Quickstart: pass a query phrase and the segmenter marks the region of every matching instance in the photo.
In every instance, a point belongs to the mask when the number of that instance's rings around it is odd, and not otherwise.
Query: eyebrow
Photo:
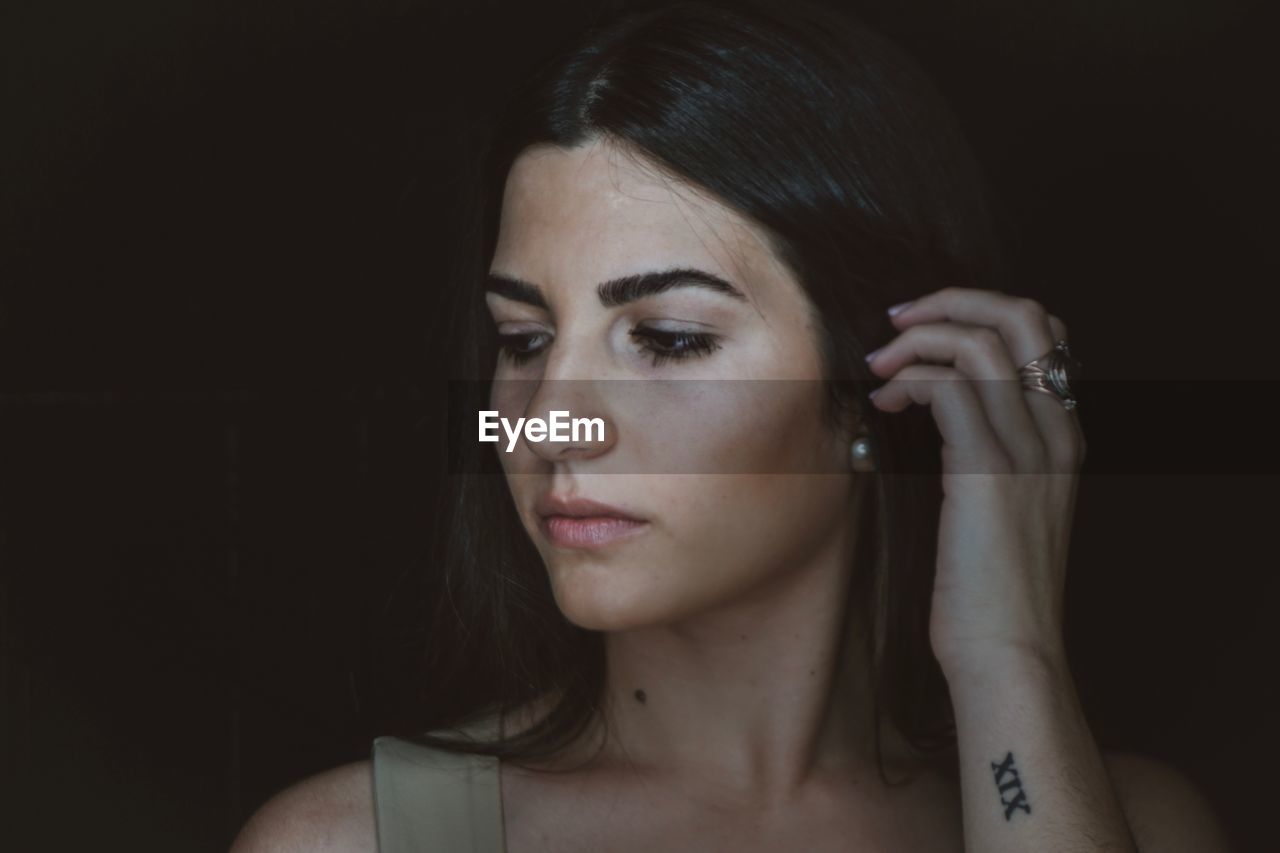
[[[602,282],[595,289],[602,306],[617,307],[679,287],[694,287],[708,289],[744,302],[748,300],[739,288],[717,275],[697,268],[678,267],[670,269],[629,275]],[[549,306],[540,288],[536,285],[513,276],[491,272],[486,276],[485,289],[507,298],[547,310]]]

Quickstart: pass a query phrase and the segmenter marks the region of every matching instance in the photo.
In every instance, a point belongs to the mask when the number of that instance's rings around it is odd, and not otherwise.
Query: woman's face
[[[605,421],[604,440],[557,443],[519,438],[510,452],[505,431],[496,445],[512,495],[528,534],[545,561],[558,605],[569,620],[583,628],[613,631],[673,621],[751,595],[768,595],[769,585],[810,564],[814,553],[850,520],[849,434],[839,434],[822,418],[823,371],[805,292],[768,250],[759,231],[737,214],[693,189],[639,165],[616,148],[599,141],[574,150],[536,146],[519,156],[507,181],[487,301],[503,343],[490,406],[513,425],[519,417],[550,419],[553,409]],[[613,531],[606,523],[543,519],[538,506],[549,495],[600,501],[644,521],[614,539],[585,546],[571,536]],[[618,288],[602,299],[596,288],[605,281],[676,268],[704,271],[727,283],[738,293],[678,281],[660,292]],[[494,277],[532,283],[543,306],[516,297]]]

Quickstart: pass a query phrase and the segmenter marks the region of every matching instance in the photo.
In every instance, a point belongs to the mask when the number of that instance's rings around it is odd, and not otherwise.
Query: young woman
[[[1002,264],[975,165],[947,110],[918,67],[884,39],[823,6],[791,2],[778,11],[758,4],[682,3],[600,24],[522,87],[492,131],[450,317],[462,359],[450,511],[442,526],[448,589],[434,618],[438,696],[478,681],[487,688],[438,711],[428,733],[377,738],[371,760],[333,769],[277,795],[244,828],[234,850],[532,851],[1224,851],[1223,834],[1191,781],[1142,756],[1101,754],[1082,715],[1064,653],[1062,601],[1076,478],[1085,447],[1069,384],[1075,369],[1062,320],[1016,289]],[[555,443],[524,435],[482,444],[474,424],[484,409],[518,420],[562,411],[603,421],[603,435]]]

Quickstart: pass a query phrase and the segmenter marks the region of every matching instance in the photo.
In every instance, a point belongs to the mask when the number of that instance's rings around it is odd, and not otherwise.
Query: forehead
[[[670,177],[640,156],[603,140],[573,150],[543,145],[525,150],[515,161],[507,180],[493,269],[538,281],[599,280],[651,267],[656,263],[708,268],[742,284],[749,297],[763,278],[777,275],[779,267],[758,228],[736,212],[686,182]]]

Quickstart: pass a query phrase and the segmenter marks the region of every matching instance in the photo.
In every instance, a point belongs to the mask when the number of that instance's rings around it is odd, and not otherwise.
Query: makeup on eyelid
[[[637,326],[629,331],[629,337],[646,353],[651,354],[653,367],[658,367],[670,361],[682,361],[705,356],[720,348],[722,336],[706,332],[683,329],[662,329],[649,326]],[[552,337],[543,331],[498,333],[500,357],[515,365],[521,365],[531,360],[544,351],[547,345],[546,338]]]

